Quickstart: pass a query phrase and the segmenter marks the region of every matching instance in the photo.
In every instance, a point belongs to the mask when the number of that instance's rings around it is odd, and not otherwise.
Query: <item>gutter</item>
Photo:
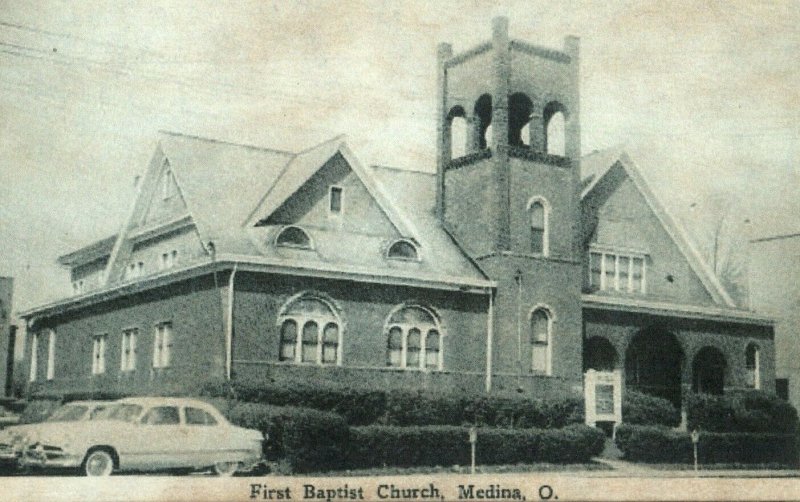
[[[238,263],[235,263],[229,279],[228,290],[227,320],[225,337],[226,349],[226,379],[230,381],[232,370],[232,349],[234,300],[234,280],[238,267]]]
[[[490,289],[488,294],[489,298],[487,321],[487,332],[486,365],[485,386],[485,390],[487,393],[491,392],[492,386],[492,373],[493,351],[493,335],[494,313],[494,292]]]
[[[442,277],[422,277],[410,275],[383,275],[356,269],[340,270],[330,267],[315,267],[311,264],[294,264],[281,264],[268,260],[238,255],[217,255],[214,260],[196,263],[189,266],[119,284],[53,302],[21,312],[18,317],[25,318],[55,314],[136,293],[216,271],[237,267],[241,270],[249,271],[353,281],[367,283],[382,283],[387,285],[417,287],[478,294],[483,294],[497,286],[494,281],[466,278]]]

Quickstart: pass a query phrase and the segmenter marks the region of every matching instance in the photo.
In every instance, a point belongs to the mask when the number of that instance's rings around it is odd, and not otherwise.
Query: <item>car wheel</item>
[[[240,462],[216,462],[213,467],[214,473],[221,477],[230,477],[238,470],[240,466]]]
[[[88,453],[83,463],[83,470],[85,475],[90,477],[101,476],[108,476],[112,473],[114,466],[114,461],[110,453],[105,450],[95,450]]]

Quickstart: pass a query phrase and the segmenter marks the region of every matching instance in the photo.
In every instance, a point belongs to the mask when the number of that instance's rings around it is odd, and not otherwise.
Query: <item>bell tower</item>
[[[498,285],[494,317],[496,342],[494,366],[497,370],[531,376],[559,376],[579,384],[582,370],[581,339],[581,250],[579,238],[580,168],[579,39],[568,35],[560,51],[509,38],[508,18],[493,18],[491,40],[456,55],[448,43],[437,46],[438,67],[437,188],[436,208],[438,217],[473,258]],[[545,324],[549,335],[542,335]]]

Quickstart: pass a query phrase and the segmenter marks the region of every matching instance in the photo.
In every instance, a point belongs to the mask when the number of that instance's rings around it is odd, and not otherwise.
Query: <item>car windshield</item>
[[[116,420],[132,422],[141,414],[142,410],[141,406],[134,404],[115,404],[117,405],[112,405],[104,409],[95,415],[93,419],[104,420]]]
[[[65,405],[56,410],[47,420],[49,422],[69,422],[82,420],[85,417],[88,410],[88,406],[82,405]]]

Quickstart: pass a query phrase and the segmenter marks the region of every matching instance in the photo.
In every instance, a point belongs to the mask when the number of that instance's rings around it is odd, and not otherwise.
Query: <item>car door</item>
[[[187,466],[187,450],[185,436],[180,419],[179,407],[170,405],[160,405],[151,407],[143,414],[136,427],[139,436],[136,445],[130,445],[131,464],[141,469],[157,469]]]
[[[226,461],[230,455],[230,447],[228,439],[228,428],[207,411],[195,406],[188,405],[183,408],[187,441],[186,446],[190,449],[189,456],[195,461],[197,466],[209,466],[218,461]]]

